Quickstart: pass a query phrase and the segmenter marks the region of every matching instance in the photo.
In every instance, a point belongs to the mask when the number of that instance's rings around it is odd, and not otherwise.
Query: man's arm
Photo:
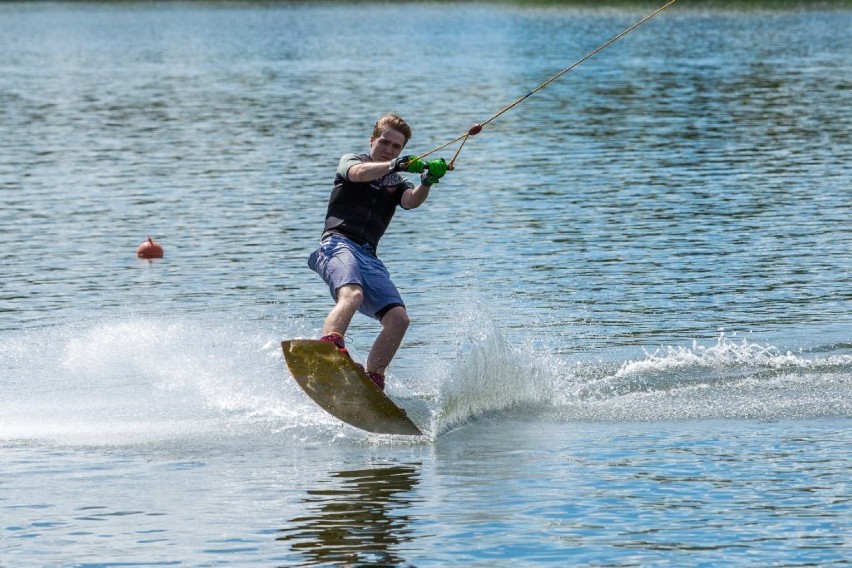
[[[427,199],[431,186],[439,182],[449,169],[449,165],[442,159],[432,160],[425,163],[421,173],[421,183],[413,189],[406,190],[401,199],[401,205],[407,209],[413,209],[420,206]]]
[[[350,167],[347,173],[349,181],[357,183],[367,182],[376,180],[388,174],[390,166],[392,162],[363,162]]]
[[[405,190],[401,198],[401,206],[405,209],[415,209],[425,202],[432,186],[422,183],[413,188]]]
[[[359,183],[373,181],[382,177],[390,172],[400,172],[405,171],[411,173],[419,173],[423,172],[427,164],[414,156],[403,156],[387,162],[365,162],[353,165],[348,171],[347,176],[350,181]]]

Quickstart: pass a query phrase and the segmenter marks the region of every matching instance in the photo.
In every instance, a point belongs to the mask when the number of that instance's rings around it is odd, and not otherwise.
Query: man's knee
[[[382,318],[381,322],[384,327],[389,328],[404,333],[410,325],[410,319],[405,308],[401,306],[396,306],[387,312]]]

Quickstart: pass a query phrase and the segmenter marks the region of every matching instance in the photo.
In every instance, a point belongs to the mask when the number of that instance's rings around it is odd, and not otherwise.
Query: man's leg
[[[337,300],[335,305],[325,320],[322,333],[324,336],[332,334],[338,334],[342,338],[345,334],[355,314],[363,301],[363,292],[360,286],[352,284],[340,287],[337,292]]]
[[[401,306],[396,306],[387,312],[381,319],[382,329],[372,347],[367,360],[367,371],[383,375],[390,364],[400,345],[410,323],[406,310]]]

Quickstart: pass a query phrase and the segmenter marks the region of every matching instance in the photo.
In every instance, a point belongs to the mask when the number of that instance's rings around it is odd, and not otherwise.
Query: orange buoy
[[[137,248],[137,257],[147,259],[158,258],[162,258],[164,254],[162,246],[156,242],[148,235],[148,239]]]

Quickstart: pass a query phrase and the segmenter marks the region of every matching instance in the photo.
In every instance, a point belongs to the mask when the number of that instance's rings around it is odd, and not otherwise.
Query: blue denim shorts
[[[359,284],[363,291],[364,299],[358,311],[369,317],[379,320],[392,308],[398,306],[404,307],[404,303],[385,266],[377,257],[369,244],[359,245],[343,236],[332,234],[324,239],[317,250],[312,253],[308,260],[308,266],[319,274],[328,285],[332,297],[336,302],[338,289],[345,285]]]

